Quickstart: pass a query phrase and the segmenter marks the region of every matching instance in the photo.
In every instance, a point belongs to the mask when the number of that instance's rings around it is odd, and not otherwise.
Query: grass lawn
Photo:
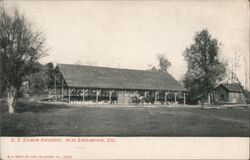
[[[212,109],[206,110],[198,108],[156,107],[130,107],[114,106],[98,107],[94,106],[88,107],[68,107],[60,105],[47,105],[34,103],[32,104],[23,104],[18,107],[18,113],[9,114],[5,112],[1,112],[0,126],[1,128],[1,136],[214,136],[232,136],[249,137],[249,132],[250,128],[249,123],[250,109]]]

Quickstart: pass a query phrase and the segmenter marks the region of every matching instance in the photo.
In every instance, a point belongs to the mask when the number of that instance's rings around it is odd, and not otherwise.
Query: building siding
[[[244,93],[238,92],[232,92],[227,90],[227,89],[220,85],[216,89],[215,87],[214,93],[215,101],[219,103],[246,103],[246,99],[245,98]]]

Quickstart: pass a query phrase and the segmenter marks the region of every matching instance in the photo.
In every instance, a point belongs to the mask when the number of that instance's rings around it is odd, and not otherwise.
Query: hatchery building
[[[58,101],[70,103],[101,103],[128,104],[132,102],[132,97],[136,97],[140,98],[142,97],[147,98],[147,103],[158,103],[165,104],[174,103],[185,104],[186,89],[178,82],[168,73],[153,71],[126,69],[113,68],[94,66],[90,66],[70,64],[58,64],[55,70],[56,74],[54,87],[51,89],[56,97]]]

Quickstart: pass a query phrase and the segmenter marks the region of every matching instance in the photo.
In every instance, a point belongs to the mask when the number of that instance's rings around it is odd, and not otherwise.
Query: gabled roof
[[[218,86],[222,86],[227,90],[231,92],[243,92],[243,90],[242,86],[238,83],[233,83],[229,84],[225,83],[222,83]]]
[[[92,66],[79,65],[65,64],[58,64],[57,67],[62,74],[66,82],[69,87],[88,88],[94,88],[117,89],[129,89],[134,90],[132,89],[143,90],[159,90],[180,91],[186,91],[186,89],[179,83],[168,73],[149,71],[138,70],[126,69],[122,69],[102,67]]]

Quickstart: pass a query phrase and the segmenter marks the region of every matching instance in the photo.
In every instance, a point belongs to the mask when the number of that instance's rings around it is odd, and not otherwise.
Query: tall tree
[[[39,94],[46,93],[49,87],[52,87],[54,83],[54,67],[53,63],[48,63],[45,65],[43,65],[37,62],[37,65],[38,71],[29,75],[24,78],[24,80],[29,82],[29,93],[34,94]]]
[[[33,31],[30,23],[28,23],[24,16],[20,14],[16,8],[14,13],[7,12],[4,7],[0,7],[0,56],[1,64],[0,68],[1,78],[1,92],[5,92],[7,96],[9,113],[14,113],[13,104],[14,98],[22,83],[23,78],[28,75],[37,71],[35,66],[37,61],[41,58],[47,54],[47,50],[45,47],[45,38],[42,33],[43,32]]]
[[[230,62],[230,68],[231,66],[230,71],[230,77],[231,83],[236,83],[240,82],[236,73],[237,73],[237,71],[240,67],[240,55],[235,51],[234,55]]]
[[[171,66],[171,62],[169,61],[165,55],[161,54],[157,54],[158,68],[154,66],[150,65],[149,64],[150,70],[154,71],[167,72],[168,68]]]
[[[163,72],[167,72],[168,68],[171,66],[171,62],[168,60],[166,56],[162,54],[158,54],[157,57],[159,64],[160,69],[159,70]]]
[[[194,43],[187,47],[184,53],[184,57],[188,64],[188,70],[184,77],[184,83],[185,87],[189,90],[189,99],[193,102],[202,99],[206,99],[209,101],[211,97],[211,92],[215,86],[217,84],[223,79],[226,73],[226,63],[220,61],[218,56],[219,46],[217,39],[211,37],[213,36],[205,29],[200,32],[196,33],[194,39]]]
[[[245,88],[246,90],[250,90],[250,65],[248,61],[247,63],[247,59],[249,58],[245,57],[244,58],[244,67],[245,75],[244,73],[245,81]]]

